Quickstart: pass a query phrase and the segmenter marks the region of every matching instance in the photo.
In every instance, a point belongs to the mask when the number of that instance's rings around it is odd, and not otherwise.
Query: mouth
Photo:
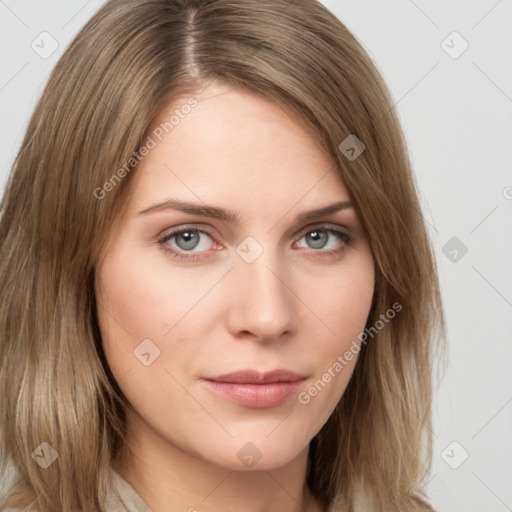
[[[239,405],[250,408],[270,408],[278,406],[297,392],[305,380],[306,376],[286,370],[279,369],[264,373],[254,370],[244,370],[222,375],[202,379],[210,390],[221,397]]]

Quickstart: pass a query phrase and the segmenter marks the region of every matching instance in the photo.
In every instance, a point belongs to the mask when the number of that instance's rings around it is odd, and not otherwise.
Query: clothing
[[[108,512],[152,512],[151,510],[129,483],[118,473],[111,469],[116,495],[109,497]]]
[[[117,493],[117,496],[112,497],[109,505],[108,512],[152,512],[151,510],[128,482],[116,472],[112,470],[115,489]],[[371,509],[359,501],[360,505],[355,507],[358,512],[370,512]],[[330,506],[326,512],[337,512],[337,506]]]
[[[106,508],[107,512],[152,512],[151,510],[128,482],[123,477],[113,470],[111,470],[114,486],[114,495],[108,496]],[[2,512],[21,512],[22,508],[9,508],[7,509],[2,509]]]
[[[109,496],[107,508],[107,512],[152,512],[151,510],[134,489],[119,473],[111,469],[114,486],[114,495]],[[366,501],[364,494],[360,494],[356,501],[355,508],[356,512],[369,512],[373,509]],[[333,503],[326,512],[338,512],[339,508]],[[2,512],[21,512],[17,509],[7,509]]]

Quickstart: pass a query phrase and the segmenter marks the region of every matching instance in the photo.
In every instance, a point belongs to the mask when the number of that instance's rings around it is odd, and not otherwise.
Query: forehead
[[[213,84],[198,92],[177,97],[159,112],[146,135],[152,139],[154,146],[139,164],[134,177],[136,184],[135,199],[139,207],[141,202],[177,192],[192,200],[215,200],[220,193],[223,200],[236,201],[242,198],[246,202],[253,201],[255,197],[270,196],[281,201],[288,199],[290,203],[306,196],[317,205],[322,196],[328,193],[334,198],[350,197],[342,179],[309,127],[286,109],[267,98],[220,84]]]

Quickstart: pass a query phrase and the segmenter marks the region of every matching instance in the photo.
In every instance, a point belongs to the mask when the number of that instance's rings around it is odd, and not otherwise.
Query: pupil
[[[177,244],[183,249],[190,249],[194,248],[197,243],[198,236],[197,233],[189,232],[184,232],[179,235],[178,240],[182,239],[185,241],[184,244]]]
[[[312,241],[314,248],[320,248],[324,246],[325,244],[326,233],[322,231],[314,231],[310,233],[310,237]]]

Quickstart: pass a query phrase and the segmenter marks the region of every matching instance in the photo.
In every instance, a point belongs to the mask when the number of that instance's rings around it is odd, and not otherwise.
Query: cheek
[[[114,375],[121,377],[134,366],[138,367],[141,363],[135,358],[141,346],[159,354],[152,367],[173,367],[179,363],[183,369],[189,368],[192,357],[200,352],[207,327],[204,310],[211,302],[207,295],[223,275],[223,270],[202,272],[197,268],[192,281],[190,270],[170,269],[169,265],[148,261],[132,249],[121,247],[117,253],[113,253],[97,267],[96,295],[98,306],[98,319],[103,341],[104,350]]]
[[[157,349],[153,348],[153,358],[157,351],[162,331],[162,326],[167,315],[163,308],[164,303],[162,295],[165,286],[155,270],[135,257],[136,252],[121,248],[118,252],[111,253],[97,268],[96,276],[96,291],[98,318],[105,352],[111,368],[116,377],[121,376],[133,366],[136,361],[134,352],[143,341],[148,339],[155,343]]]
[[[373,261],[369,258],[359,260],[356,264],[330,280],[322,293],[315,292],[308,304],[321,321],[315,322],[317,335],[312,334],[312,338],[320,340],[310,354],[316,363],[316,384],[307,390],[305,400],[312,399],[321,393],[323,397],[314,399],[318,407],[322,401],[326,411],[333,408],[343,393],[349,381],[358,358],[361,346],[361,334],[365,328],[374,293],[374,282]]]
[[[164,266],[156,266],[137,257],[135,252],[122,247],[118,253],[112,253],[97,269],[96,289],[98,320],[107,363],[122,391],[137,412],[149,417],[162,408],[162,400],[179,402],[183,394],[181,389],[165,370],[175,365],[186,370],[194,358],[194,351],[190,343],[168,343],[174,339],[190,340],[182,330],[186,324],[187,313],[203,292],[185,279],[185,274],[173,273],[172,283],[168,278],[170,273]],[[160,412],[163,419],[166,413]]]
[[[150,264],[142,258],[137,258],[136,252],[122,249],[118,252],[132,255],[117,258],[113,255],[98,268],[97,293],[98,301],[102,307],[105,323],[116,330],[124,329],[124,336],[128,335],[135,338],[144,337],[161,337],[163,332],[179,319],[186,310],[187,305],[195,298],[192,289],[178,273],[170,279],[164,268]],[[176,299],[169,301],[170,295]]]
[[[313,311],[322,319],[326,327],[331,334],[328,338],[331,342],[327,344],[330,349],[341,348],[348,343],[364,329],[371,306],[374,292],[374,280],[373,261],[368,257],[358,261],[326,280],[323,291],[318,290],[311,303]]]

